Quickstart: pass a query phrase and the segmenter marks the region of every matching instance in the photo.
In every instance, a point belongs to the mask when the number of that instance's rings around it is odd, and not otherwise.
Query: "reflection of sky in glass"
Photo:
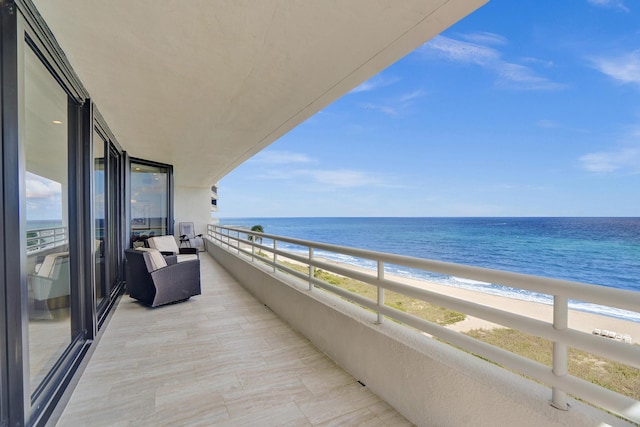
[[[94,214],[95,218],[101,219],[105,219],[105,185],[104,181],[105,177],[104,171],[96,169],[94,172]]]
[[[167,215],[167,175],[164,173],[157,173],[135,172],[131,174],[132,187],[131,206],[132,218],[165,218]]]
[[[27,171],[26,174],[26,215],[27,221],[32,220],[62,220],[62,187],[60,183]]]

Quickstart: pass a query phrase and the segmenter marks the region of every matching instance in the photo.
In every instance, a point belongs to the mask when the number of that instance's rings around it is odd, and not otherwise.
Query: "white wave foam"
[[[508,287],[470,279],[452,276],[445,276],[424,271],[403,269],[396,266],[387,266],[385,270],[390,274],[421,280],[425,280],[436,283],[474,291],[526,301],[550,305],[553,305],[553,297],[549,295]],[[569,300],[569,308],[576,310],[640,323],[640,313],[589,303]],[[318,251],[316,256],[364,268],[376,269],[376,261],[360,259],[347,255]],[[307,251],[292,248],[291,252],[307,254]]]
[[[452,279],[459,282],[472,285],[491,285],[490,283],[486,282],[479,281],[471,279],[464,278],[458,277],[453,277]]]

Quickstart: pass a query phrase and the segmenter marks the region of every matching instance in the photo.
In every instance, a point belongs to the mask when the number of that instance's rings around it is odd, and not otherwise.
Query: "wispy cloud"
[[[382,74],[377,74],[377,75],[362,83],[350,91],[351,94],[355,93],[372,91],[382,87],[389,86],[399,81],[399,78],[393,77],[387,77]]]
[[[617,9],[626,12],[630,11],[623,0],[587,0],[587,2],[595,6],[600,7],[606,8]]]
[[[381,112],[388,115],[395,116],[399,114],[398,110],[393,106],[389,105],[376,104],[372,103],[363,103],[359,105],[364,109]]]
[[[388,187],[393,185],[390,179],[382,177],[379,173],[373,173],[365,171],[349,169],[279,169],[264,172],[255,178],[259,179],[280,180],[288,180],[301,184],[316,185],[315,190],[325,191],[329,191],[333,189],[339,189],[363,187]]]
[[[461,34],[460,33],[460,37],[470,42],[477,44],[508,45],[508,40],[504,37],[500,35],[494,33],[486,32],[475,32],[477,33]]]
[[[609,57],[593,58],[592,62],[595,68],[604,74],[624,84],[630,83],[640,86],[640,48],[629,53],[614,57]]]
[[[548,119],[541,119],[535,124],[539,127],[544,128],[558,128],[560,125],[558,123]]]
[[[271,164],[276,165],[289,164],[308,163],[313,162],[311,158],[305,154],[286,151],[277,151],[263,151],[254,156],[250,161],[253,162],[265,164]]]
[[[421,51],[436,53],[452,61],[477,65],[493,72],[498,76],[497,86],[513,89],[530,90],[554,90],[563,89],[565,85],[554,82],[547,78],[539,75],[532,67],[504,60],[500,51],[492,45],[505,45],[507,41],[504,37],[490,33],[473,33],[475,34],[460,36],[468,41],[458,40],[444,36],[437,36],[429,42],[422,46]],[[525,58],[524,62],[531,63],[540,62],[549,65],[549,61],[544,61],[533,58]]]
[[[61,199],[62,189],[61,184],[43,177],[27,172],[25,181],[26,187],[26,197],[29,199]]]
[[[302,175],[310,177],[314,182],[336,188],[349,188],[369,186],[376,186],[382,184],[382,182],[378,176],[362,171],[344,169],[339,170],[301,170],[297,171],[297,175]]]
[[[640,146],[634,147],[624,147],[614,151],[606,151],[590,153],[580,157],[579,160],[586,171],[597,173],[609,173],[626,170],[630,173],[635,174],[640,173]]]
[[[27,220],[56,219],[62,218],[62,187],[61,183],[27,172],[25,181],[26,193],[26,212]]]
[[[425,91],[421,89],[419,89],[412,92],[408,93],[402,95],[397,98],[397,102],[404,104],[420,98],[426,95]]]
[[[470,63],[482,66],[487,66],[500,61],[500,54],[496,49],[478,44],[457,40],[444,36],[437,36],[420,48],[424,51],[435,51],[453,61],[459,62]]]
[[[382,104],[378,103],[364,103],[358,104],[363,108],[368,110],[377,111],[392,116],[396,116],[400,115],[409,109],[413,105],[416,100],[426,96],[426,91],[419,89],[412,92],[402,94]]]

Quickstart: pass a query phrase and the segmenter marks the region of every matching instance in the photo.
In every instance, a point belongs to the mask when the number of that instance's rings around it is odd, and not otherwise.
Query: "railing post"
[[[274,260],[273,268],[273,272],[276,272],[277,270],[277,256],[276,252],[277,246],[277,242],[274,238],[273,243],[273,262]]]
[[[256,240],[255,236],[253,236],[250,241],[251,243],[251,261],[253,262],[255,259],[255,240]]]
[[[553,342],[553,372],[555,376],[560,377],[567,375],[568,371],[568,348],[566,344],[558,342]],[[568,326],[568,301],[567,297],[554,295],[554,308],[553,327],[557,330],[566,330]],[[554,387],[552,389],[552,400],[551,405],[556,408],[562,410],[568,410],[568,405],[566,392]]]
[[[313,284],[312,279],[314,278],[315,274],[315,269],[313,265],[311,265],[312,260],[313,260],[314,251],[312,247],[309,247],[309,291],[313,291]]]
[[[384,307],[384,288],[379,285],[377,287],[377,303],[378,307]],[[377,264],[377,276],[378,280],[384,280],[384,263],[378,259]],[[377,315],[377,320],[376,324],[382,324],[384,319],[382,312],[379,309]]]

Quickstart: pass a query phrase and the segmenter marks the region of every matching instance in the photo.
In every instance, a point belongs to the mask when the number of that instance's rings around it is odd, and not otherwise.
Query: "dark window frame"
[[[105,248],[105,274],[104,279],[107,292],[100,304],[94,308],[95,313],[94,336],[101,327],[123,288],[124,284],[123,263],[122,254],[125,248],[121,230],[126,226],[123,220],[124,206],[127,202],[124,191],[123,170],[126,163],[124,152],[111,132],[94,104],[93,106],[94,118],[91,128],[91,140],[86,143],[88,148],[87,164],[90,184],[87,190],[90,198],[93,192],[94,181],[93,140],[93,131],[97,133],[104,143],[105,207],[115,202],[118,210],[115,228],[109,238],[115,237],[116,241],[112,243],[116,249],[116,253],[112,253]],[[93,203],[89,203],[87,217],[91,225],[91,235],[85,244],[92,245],[95,231]],[[91,289],[91,305],[95,306],[93,275],[94,265],[90,261],[91,265],[87,266],[87,275]],[[117,157],[117,176],[111,177],[112,156]],[[113,177],[118,188],[112,193],[108,191],[109,181]],[[110,262],[115,262],[117,269],[116,278],[107,268]],[[109,212],[105,208],[105,223],[111,223]],[[113,200],[114,195],[118,200]]]
[[[174,235],[174,209],[173,205],[174,197],[174,188],[173,165],[153,161],[145,159],[130,157],[127,163],[127,172],[129,176],[127,185],[127,189],[131,191],[131,168],[133,163],[155,167],[167,168],[167,235]],[[127,240],[131,246],[131,237],[133,234],[131,223],[131,208],[130,204],[131,196],[129,192],[127,195],[128,207],[127,218],[129,223],[127,225],[128,236]]]
[[[92,297],[85,269],[89,261],[85,251],[90,238],[87,227],[90,210],[90,195],[87,191],[90,175],[87,169],[87,156],[92,154],[87,148],[91,142],[94,120],[105,122],[99,113],[93,109],[87,93],[46,24],[30,0],[0,1],[0,122],[2,126],[2,158],[0,162],[0,237],[0,273],[3,279],[0,289],[0,413],[0,425],[44,425],[53,413],[61,411],[61,403],[70,396],[74,377],[78,372],[95,336],[96,313],[92,311]],[[29,340],[28,333],[29,321],[27,308],[26,247],[22,235],[26,224],[20,209],[23,174],[20,161],[22,150],[20,137],[24,123],[20,113],[23,101],[19,89],[24,77],[21,61],[24,49],[31,49],[54,79],[66,93],[68,102],[69,218],[70,251],[76,255],[70,270],[72,294],[71,342],[50,372],[32,394],[30,389],[28,352]],[[119,181],[123,186],[125,181],[124,167],[127,157],[113,137],[109,139],[120,155]],[[122,227],[116,231],[123,243],[126,228]],[[99,322],[104,322],[112,310],[108,307]],[[121,281],[113,290],[114,295],[123,289]],[[121,198],[120,209],[123,214],[126,199]],[[104,129],[111,134],[105,123]]]

